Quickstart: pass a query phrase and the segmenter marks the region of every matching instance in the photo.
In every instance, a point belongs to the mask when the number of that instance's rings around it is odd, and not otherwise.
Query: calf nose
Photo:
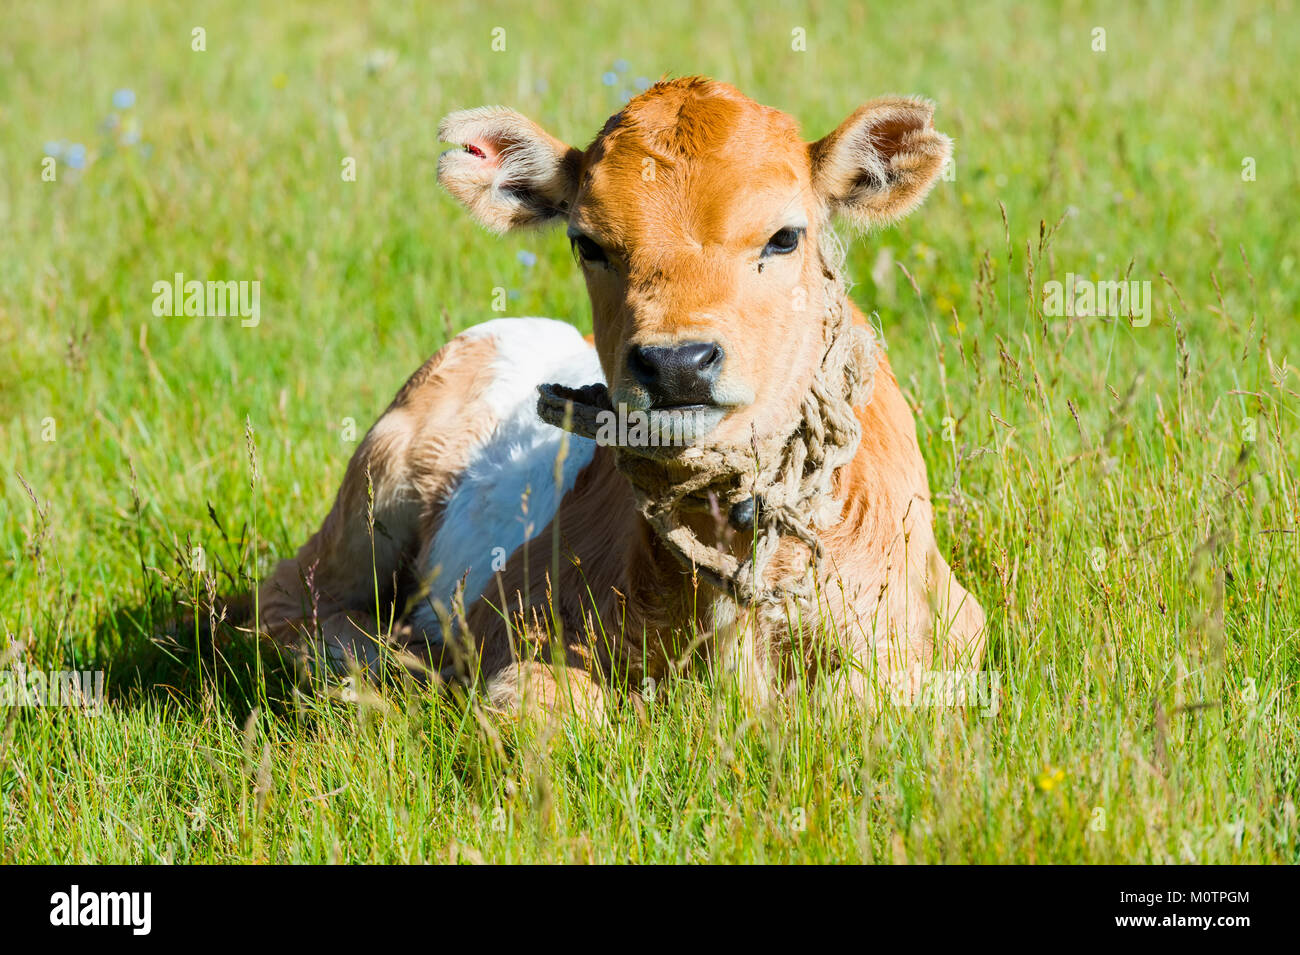
[[[724,359],[724,352],[719,344],[712,342],[694,342],[670,346],[635,346],[629,351],[627,362],[630,373],[648,392],[655,406],[668,406],[713,403],[712,386],[719,376]]]

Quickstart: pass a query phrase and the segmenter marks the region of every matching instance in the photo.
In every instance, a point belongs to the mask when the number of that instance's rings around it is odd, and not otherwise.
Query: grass
[[[6,862],[474,861],[1299,862],[1300,636],[1297,349],[1297,27],[1269,6],[1018,5],[885,7],[829,2],[766,12],[725,4],[484,6],[458,1],[398,10],[351,3],[150,6],[26,4],[7,12],[0,82],[0,626],[30,669],[106,669],[108,700],[98,717],[68,708],[9,708],[0,715],[0,859]],[[507,288],[509,311],[591,323],[580,279],[557,233],[495,239],[479,231],[435,184],[436,120],[454,108],[506,102],[583,146],[641,75],[709,73],[797,116],[813,139],[874,94],[918,91],[939,101],[938,126],[958,140],[956,171],[906,223],[856,241],[849,260],[858,302],[878,313],[928,461],[942,547],[991,615],[987,665],[1004,689],[998,710],[888,707],[869,720],[819,714],[797,701],[756,713],[707,677],[664,685],[644,715],[627,710],[606,727],[514,727],[417,690],[334,687],[299,695],[255,649],[152,640],[180,610],[247,585],[304,540],[325,514],[356,441],[411,371],[453,332],[490,317],[493,289]],[[174,275],[261,281],[261,320],[153,317],[152,284]],[[1152,321],[1043,315],[1041,283],[1065,277],[1120,278],[1152,282]],[[41,180],[45,142],[85,143],[86,167]],[[137,94],[115,133],[99,130],[119,87]],[[600,79],[620,57],[631,63],[611,87]],[[807,52],[791,51],[792,29],[806,30]],[[346,156],[357,159],[356,183],[339,175]],[[491,51],[492,28],[505,28],[506,51]],[[206,28],[206,52],[190,49],[196,26]]]

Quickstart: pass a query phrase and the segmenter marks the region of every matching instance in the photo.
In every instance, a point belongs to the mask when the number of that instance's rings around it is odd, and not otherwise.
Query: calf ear
[[[932,127],[933,104],[923,99],[887,97],[872,100],[858,109],[833,132],[809,146],[814,188],[830,209],[863,226],[896,221],[919,205],[941,173],[951,153],[952,140]]]
[[[538,225],[566,214],[577,190],[581,152],[557,140],[524,116],[504,107],[484,107],[452,113],[440,121],[438,139],[459,146],[441,154],[438,164],[438,180],[481,224],[498,233],[523,226]]]

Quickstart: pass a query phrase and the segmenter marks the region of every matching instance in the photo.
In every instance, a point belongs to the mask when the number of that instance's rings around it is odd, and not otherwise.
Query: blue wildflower
[[[115,108],[121,110],[130,109],[135,103],[136,98],[134,91],[128,88],[123,88],[115,91],[112,96],[112,103]]]
[[[618,81],[618,77],[613,71],[603,73],[601,79],[603,84],[607,86],[614,86]]]
[[[613,67],[614,71],[618,73],[625,73],[629,68],[629,64],[627,60],[620,58],[614,62]]]
[[[527,250],[520,250],[517,255],[518,261],[526,268],[531,268],[537,264],[537,257],[535,253]]]
[[[647,89],[652,85],[650,80],[645,77],[638,77],[633,83],[638,90],[643,91]]]
[[[65,159],[65,161],[70,168],[79,170],[84,168],[86,161],[86,148],[83,144],[75,143],[68,147]]]
[[[49,157],[58,158],[62,152],[64,143],[56,141],[49,141],[44,144],[43,149],[44,155]]]

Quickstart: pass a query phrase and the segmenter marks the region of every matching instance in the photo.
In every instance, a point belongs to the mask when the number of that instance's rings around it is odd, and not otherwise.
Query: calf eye
[[[779,230],[769,239],[763,250],[763,255],[784,255],[793,252],[798,246],[803,229],[788,227]]]
[[[578,234],[570,237],[571,246],[582,261],[594,264],[604,264],[608,262],[606,253],[598,244],[585,235]]]

